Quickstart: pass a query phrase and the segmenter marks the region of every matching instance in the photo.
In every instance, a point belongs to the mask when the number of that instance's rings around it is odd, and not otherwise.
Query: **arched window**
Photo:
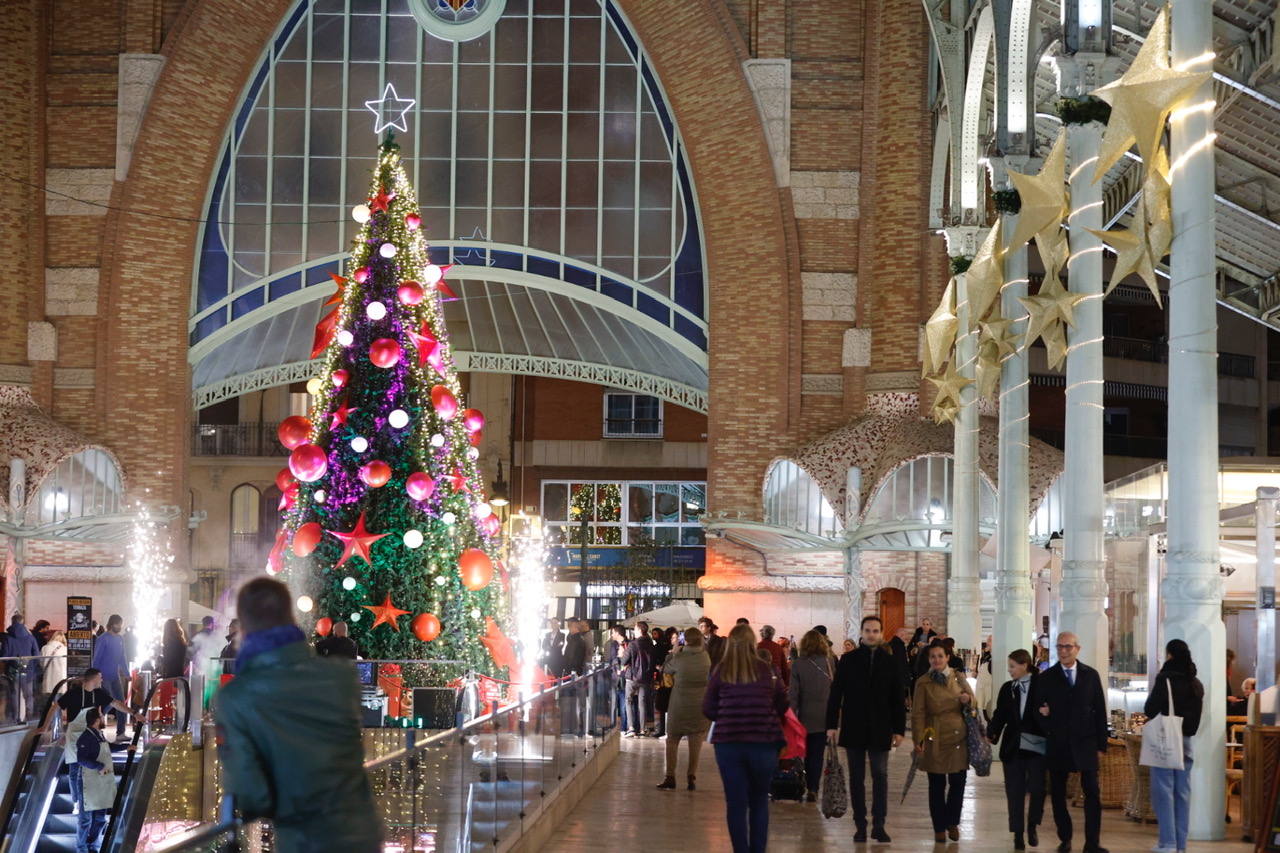
[[[81,518],[112,515],[120,513],[123,488],[119,468],[111,455],[101,449],[89,448],[67,456],[41,481],[34,499],[27,505],[28,522],[35,525],[45,525]]]
[[[942,533],[950,527],[953,516],[952,489],[954,462],[950,456],[931,455],[917,458],[900,465],[877,487],[868,504],[861,526],[872,536],[864,547],[878,546],[897,548],[924,549],[944,547]],[[979,475],[979,525],[993,527],[996,519],[996,492],[986,478]],[[874,532],[878,526],[884,532]]]
[[[261,494],[257,488],[249,484],[241,484],[232,491],[230,503],[230,532],[229,567],[239,569],[258,567],[259,559],[258,534],[260,527]]]
[[[802,468],[791,460],[784,459],[773,463],[767,475],[764,491],[765,519],[767,523],[834,538],[843,531],[843,524],[837,519],[833,508],[822,492],[816,481]]]

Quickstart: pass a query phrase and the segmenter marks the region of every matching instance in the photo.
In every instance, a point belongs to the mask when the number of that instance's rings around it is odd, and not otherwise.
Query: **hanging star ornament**
[[[343,542],[345,547],[342,556],[334,567],[335,570],[345,564],[353,555],[361,557],[366,563],[371,565],[370,547],[379,540],[390,534],[372,534],[365,528],[365,512],[362,511],[353,530],[349,532],[344,532],[328,530],[326,532]]]
[[[384,187],[379,187],[379,192],[371,198],[369,206],[371,212],[386,212],[389,206],[389,202],[394,198],[394,193],[388,193]]]
[[[1002,237],[1002,225],[998,222],[991,228],[964,275],[965,296],[969,306],[968,317],[969,330],[976,328],[979,322],[985,318],[1004,283]]]
[[[979,397],[993,399],[998,388],[1001,374],[1001,360],[997,347],[990,340],[979,345],[977,364],[977,384]]]
[[[365,107],[375,114],[375,134],[381,134],[386,128],[393,128],[407,133],[407,112],[415,106],[416,100],[399,98],[393,84],[389,82],[385,86],[381,99],[365,101]]]
[[[1105,293],[1110,294],[1123,279],[1132,273],[1137,273],[1152,292],[1158,306],[1162,307],[1160,292],[1156,279],[1143,212],[1140,208],[1133,214],[1130,229],[1118,229],[1106,232],[1089,229],[1091,233],[1110,244],[1116,252],[1117,259]]]
[[[1028,311],[1028,325],[1023,344],[1029,347],[1037,338],[1045,337],[1046,345],[1050,343],[1046,332],[1062,324],[1074,326],[1074,307],[1086,297],[1066,291],[1057,277],[1045,279],[1036,296],[1020,297],[1019,300]]]
[[[981,329],[980,346],[993,347],[993,351],[998,362],[1002,362],[1006,358],[1015,354],[1019,348],[1019,339],[1013,328],[1015,321],[998,315],[994,315],[979,325]]]
[[[1147,225],[1147,238],[1152,260],[1158,263],[1167,255],[1171,246],[1173,230],[1171,208],[1171,189],[1168,178],[1169,166],[1167,155],[1162,147],[1154,158],[1147,165],[1147,173],[1142,187],[1141,206]]]
[[[438,348],[438,341],[430,331],[428,323],[424,320],[419,331],[415,332],[411,329],[406,330],[407,335],[413,343],[418,355],[418,366],[422,367]]]
[[[1169,113],[1181,104],[1212,77],[1212,72],[1177,71],[1171,67],[1169,57],[1170,32],[1168,6],[1159,12],[1135,60],[1122,77],[1096,90],[1092,94],[1111,104],[1112,110],[1103,138],[1094,175],[1095,184],[1136,143],[1144,162],[1155,157]]]
[[[953,278],[946,286],[939,304],[925,326],[925,344],[923,354],[922,375],[940,372],[949,359],[958,327],[958,321],[955,311],[955,281]]]
[[[370,610],[376,618],[370,629],[371,630],[383,624],[390,625],[395,631],[399,631],[397,620],[399,616],[406,615],[409,611],[396,608],[392,602],[391,595],[389,591],[381,605],[361,605],[365,609]]]
[[[345,398],[342,403],[331,413],[331,419],[330,430],[335,431],[341,426],[346,426],[350,414],[360,410],[356,407],[349,407]]]
[[[1028,243],[1032,238],[1049,229],[1057,230],[1069,212],[1066,188],[1066,130],[1061,129],[1040,170],[1035,177],[1011,171],[1009,175],[1018,193],[1021,204],[1016,228],[1007,249],[1013,251]]]
[[[934,419],[937,424],[950,423],[954,423],[959,411],[959,407],[954,401],[948,400],[936,399],[932,408],[932,412]]]
[[[344,298],[345,288],[348,282],[347,279],[334,273],[330,273],[330,276],[336,284],[337,288],[334,294],[329,297],[322,307],[340,304]]]
[[[962,390],[973,383],[973,380],[965,377],[956,370],[954,364],[948,364],[945,370],[937,376],[928,377],[928,381],[934,385],[937,389],[936,401],[950,400],[959,404]]]

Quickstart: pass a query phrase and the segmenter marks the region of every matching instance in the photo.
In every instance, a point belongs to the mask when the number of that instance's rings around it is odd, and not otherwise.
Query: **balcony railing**
[[[287,456],[289,452],[278,440],[276,423],[250,423],[234,424],[197,424],[193,426],[192,443],[192,455],[197,456],[267,456],[278,457]]]
[[[1103,342],[1104,356],[1109,357],[1154,363],[1167,363],[1168,358],[1167,342],[1160,340],[1140,339],[1115,336],[1107,336]],[[1256,374],[1256,360],[1254,356],[1225,352],[1218,355],[1217,369],[1219,375],[1236,378],[1253,378]]]
[[[610,438],[633,438],[652,439],[661,438],[663,434],[663,422],[661,418],[650,419],[640,418],[605,418],[603,437]]]

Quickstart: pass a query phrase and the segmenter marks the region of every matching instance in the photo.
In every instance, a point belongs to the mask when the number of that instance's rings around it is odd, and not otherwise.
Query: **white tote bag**
[[[1147,721],[1142,730],[1142,743],[1139,764],[1146,767],[1180,770],[1184,769],[1184,759],[1182,718],[1174,715],[1174,708],[1171,687],[1166,676],[1166,687],[1168,691],[1168,713],[1156,715]]]

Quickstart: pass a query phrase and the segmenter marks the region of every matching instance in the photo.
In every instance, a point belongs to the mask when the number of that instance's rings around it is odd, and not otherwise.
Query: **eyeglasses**
[[[1056,644],[1055,648],[1059,650],[1069,650],[1073,648],[1079,648],[1079,646],[1075,644]]]

